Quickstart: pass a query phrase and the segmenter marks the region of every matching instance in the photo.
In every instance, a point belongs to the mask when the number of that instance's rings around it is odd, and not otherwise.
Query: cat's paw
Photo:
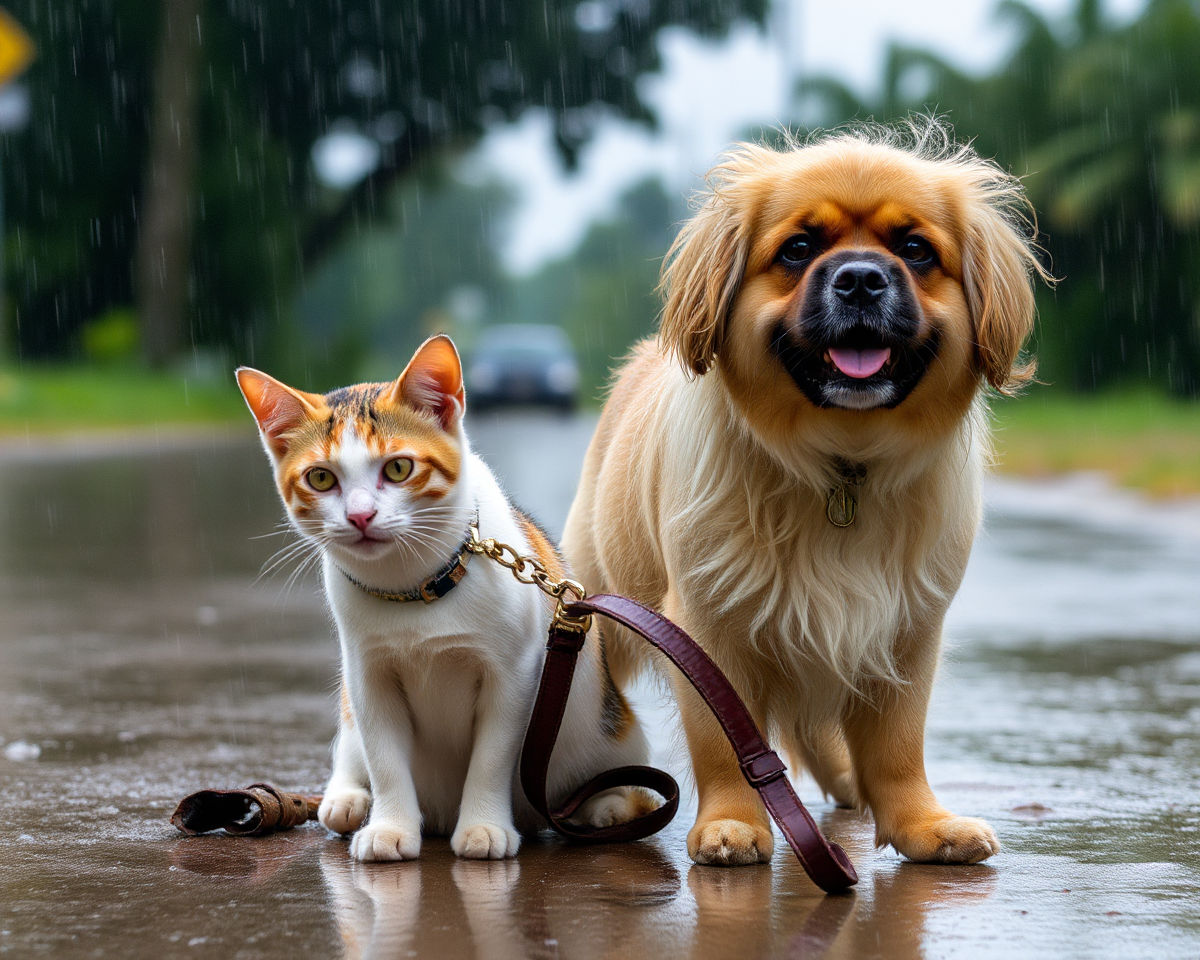
[[[638,788],[623,788],[601,794],[587,801],[571,820],[595,828],[603,828],[624,823],[656,810],[663,803],[660,799]]]
[[[341,834],[349,834],[359,829],[365,821],[370,807],[370,792],[361,788],[345,788],[330,792],[326,792],[319,807],[318,814],[319,822],[330,831]]]
[[[350,851],[353,858],[362,862],[409,860],[419,857],[421,845],[421,837],[419,829],[392,822],[370,822],[355,834]]]
[[[451,838],[451,848],[456,855],[468,859],[481,859],[497,860],[515,856],[520,844],[520,836],[512,826],[502,826],[491,823],[478,823],[458,826]]]

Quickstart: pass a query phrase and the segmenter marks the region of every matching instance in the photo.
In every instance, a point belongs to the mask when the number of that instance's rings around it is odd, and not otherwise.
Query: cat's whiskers
[[[248,537],[247,539],[253,541],[284,535],[294,532],[294,527],[286,518],[276,523],[276,529],[268,533]]]
[[[318,549],[314,549],[293,571],[285,582],[283,591],[284,599],[287,599],[290,595],[291,590],[300,577],[307,569],[315,564],[323,555],[322,551]]]
[[[456,543],[448,541],[442,536],[435,536],[430,531],[438,529],[433,527],[423,529],[409,525],[402,531],[392,535],[392,539],[398,543],[402,543],[413,552],[415,558],[417,554],[416,546],[423,546],[448,551],[454,548]],[[438,531],[444,533],[444,529]]]
[[[418,545],[449,551],[458,541],[446,539],[451,536],[447,529],[447,523],[457,511],[448,505],[437,504],[417,507],[405,518],[383,526],[381,532],[392,539],[398,547],[402,547],[416,559],[418,555]],[[462,536],[456,533],[455,538]]]
[[[320,553],[320,545],[307,538],[302,538],[294,542],[287,544],[270,557],[264,564],[255,583],[265,578],[269,579],[280,571],[282,567],[308,552],[315,555]]]

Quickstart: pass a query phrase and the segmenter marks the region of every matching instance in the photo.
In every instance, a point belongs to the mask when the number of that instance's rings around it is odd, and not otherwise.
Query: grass
[[[1103,472],[1119,485],[1140,489],[1155,497],[1200,496],[1200,403],[1172,400],[1155,393],[1126,393],[1083,396],[1042,388],[1021,399],[994,402],[998,467],[1004,472],[1028,476],[1042,476],[1084,470]]]
[[[96,368],[80,366],[31,367],[0,369],[0,435],[65,433],[97,429],[113,429],[182,425],[249,424],[249,415],[237,389],[230,383],[191,380],[178,374],[160,373],[136,368]]]

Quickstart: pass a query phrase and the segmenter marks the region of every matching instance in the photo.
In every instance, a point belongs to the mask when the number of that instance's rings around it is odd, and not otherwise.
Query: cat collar
[[[340,567],[337,567],[349,582],[372,597],[393,602],[411,602],[420,601],[430,603],[448,594],[467,574],[466,568],[471,556],[468,546],[471,540],[471,535],[469,531],[451,559],[439,571],[412,590],[401,592],[386,591],[365,584]]]

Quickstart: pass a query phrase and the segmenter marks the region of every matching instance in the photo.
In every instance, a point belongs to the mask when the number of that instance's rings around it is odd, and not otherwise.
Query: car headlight
[[[551,364],[546,372],[546,381],[549,388],[556,393],[563,394],[572,394],[578,386],[580,377],[577,366],[571,361],[560,360]]]

